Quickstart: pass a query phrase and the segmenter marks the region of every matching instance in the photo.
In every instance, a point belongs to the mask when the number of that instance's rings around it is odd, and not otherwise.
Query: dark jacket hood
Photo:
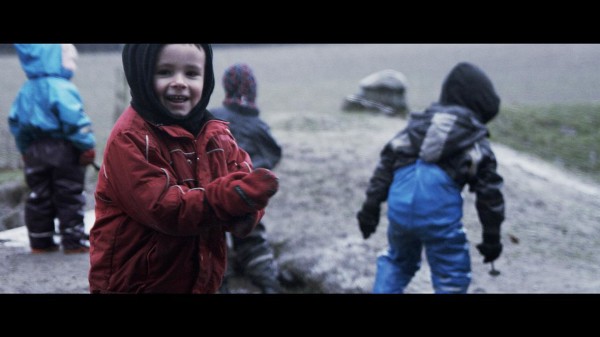
[[[440,101],[441,105],[459,105],[467,108],[474,112],[479,121],[485,124],[492,120],[498,114],[500,105],[500,100],[489,77],[478,67],[470,63],[462,62],[454,67],[447,76],[442,86]]]
[[[201,44],[206,55],[203,93],[200,101],[186,117],[173,116],[160,102],[154,91],[153,79],[158,56],[165,44],[126,44],[123,50],[122,57],[125,74],[131,92],[131,105],[146,121],[158,125],[171,125],[176,124],[181,126],[196,136],[206,121],[212,117],[206,109],[214,88],[213,54],[210,44]]]

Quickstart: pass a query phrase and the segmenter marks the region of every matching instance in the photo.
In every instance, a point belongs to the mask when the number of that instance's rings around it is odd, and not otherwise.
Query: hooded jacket
[[[186,118],[175,118],[160,104],[151,84],[157,57],[163,45],[126,45],[123,51],[123,63],[127,80],[131,89],[132,101],[116,123],[108,140],[96,190],[96,221],[90,233],[90,292],[96,293],[213,293],[219,288],[226,266],[226,249],[225,232],[240,223],[250,221],[253,229],[264,214],[263,210],[256,212],[247,218],[224,221],[218,217],[205,195],[205,187],[218,178],[238,171],[251,172],[252,166],[249,155],[238,147],[225,122],[214,119],[206,109],[214,84],[210,45],[201,45],[206,54],[205,84],[201,99]]]
[[[433,104],[424,111],[411,113],[407,127],[386,144],[380,155],[380,160],[369,183],[365,204],[366,208],[376,212],[382,202],[399,197],[389,195],[394,179],[402,179],[413,173],[406,170],[400,173],[402,169],[414,164],[435,165],[443,170],[454,186],[454,198],[459,198],[462,207],[460,192],[467,183],[470,187],[469,191],[476,194],[476,208],[485,234],[499,236],[500,226],[504,219],[504,200],[501,191],[503,179],[497,172],[497,162],[488,140],[489,132],[485,124],[494,118],[499,112],[500,100],[489,78],[477,67],[468,63],[460,63],[450,71],[443,84],[439,102]],[[413,203],[415,212],[425,214],[423,221],[445,221],[450,218],[459,219],[463,214],[435,214],[443,201],[440,195],[430,190],[422,193],[430,193],[425,198],[431,202]],[[395,190],[405,201],[411,199],[412,190]],[[451,202],[456,206],[456,199]]]
[[[10,130],[14,136],[18,150],[23,154],[32,142],[46,138],[65,139],[82,151],[95,147],[95,140],[89,117],[85,114],[81,97],[77,88],[70,80],[74,73],[62,66],[62,48],[60,44],[15,44],[20,63],[28,79],[21,88],[11,107],[8,118]]]

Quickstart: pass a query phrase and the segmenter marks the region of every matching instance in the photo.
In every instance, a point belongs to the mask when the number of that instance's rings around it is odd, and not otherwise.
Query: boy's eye
[[[170,74],[170,70],[164,69],[159,69],[156,71],[156,75],[163,76],[168,75]]]
[[[200,72],[196,71],[188,71],[187,73],[186,71],[186,76],[191,77],[191,78],[201,76]]]

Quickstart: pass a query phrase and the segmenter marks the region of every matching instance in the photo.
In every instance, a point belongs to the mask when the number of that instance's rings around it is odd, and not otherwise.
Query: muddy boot
[[[262,244],[255,245],[247,243],[237,249],[237,261],[242,269],[242,274],[249,278],[253,285],[259,288],[261,293],[268,294],[281,293],[282,289],[278,279],[278,268],[272,252],[269,246]]]
[[[63,252],[66,254],[70,254],[85,253],[89,252],[89,237],[84,231],[84,226],[85,225],[81,224],[70,228],[66,228],[61,231],[61,244],[63,248]]]
[[[54,252],[59,250],[59,246],[54,242],[53,236],[53,232],[41,233],[42,234],[29,232],[29,237],[31,252],[33,254],[42,254]]]
[[[253,284],[258,287],[263,294],[276,294],[284,292],[278,279],[278,269],[275,261],[272,255],[263,255],[251,260],[246,266],[244,272]]]
[[[284,292],[279,282],[276,277],[268,276],[262,276],[256,276],[250,277],[252,283],[260,289],[261,293],[266,294],[278,294]]]
[[[44,254],[58,251],[59,250],[59,246],[57,244],[53,243],[50,244],[44,247],[31,247],[31,253],[34,254]]]
[[[303,279],[294,273],[288,270],[281,270],[281,268],[277,277],[280,284],[285,287],[294,288],[301,287],[305,285]]]
[[[259,223],[255,229],[247,236],[243,238],[232,237],[233,241],[233,248],[235,251],[237,265],[241,268],[240,273],[249,278],[253,285],[259,288],[262,293],[271,294],[282,292],[282,288],[277,277],[279,272],[274,256],[273,250],[267,240],[266,230],[263,224]]]

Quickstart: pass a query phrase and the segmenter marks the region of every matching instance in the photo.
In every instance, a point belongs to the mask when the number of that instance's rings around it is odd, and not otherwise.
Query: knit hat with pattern
[[[251,68],[245,64],[238,63],[227,68],[223,76],[223,85],[226,96],[223,102],[224,105],[237,105],[243,107],[256,109],[257,84]]]

